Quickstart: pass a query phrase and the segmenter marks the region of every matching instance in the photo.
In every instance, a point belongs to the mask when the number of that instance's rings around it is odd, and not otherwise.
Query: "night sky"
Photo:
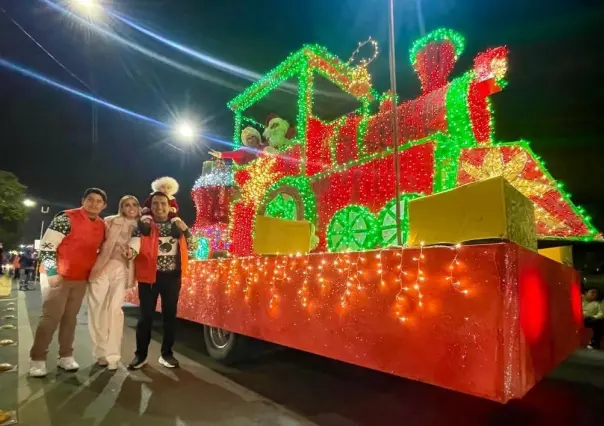
[[[544,158],[552,175],[565,183],[574,200],[591,211],[600,230],[604,225],[604,177],[601,140],[602,105],[601,43],[598,28],[604,21],[603,1],[451,0],[422,0],[427,31],[446,26],[467,36],[466,50],[455,68],[455,76],[468,69],[475,54],[491,46],[506,45],[510,48],[509,87],[493,97],[496,121],[496,136],[499,141],[531,140],[533,149]],[[170,174],[181,182],[179,198],[183,217],[191,224],[195,213],[188,194],[210,147],[205,139],[192,148],[175,149],[169,133],[157,126],[99,107],[97,144],[92,145],[92,103],[0,67],[0,169],[14,172],[28,187],[30,196],[52,202],[53,211],[76,205],[83,190],[91,185],[103,188],[109,193],[111,213],[122,195],[129,192],[142,199],[149,193],[151,179]],[[378,91],[388,90],[387,47],[387,0],[309,0],[301,1],[247,0],[145,0],[113,1],[114,7],[142,25],[211,56],[260,73],[268,71],[305,43],[319,43],[346,60],[358,42],[372,36],[380,42],[381,56],[370,68]],[[251,82],[219,70],[162,45],[116,22],[109,22],[113,31],[154,51],[224,82],[225,86],[185,74],[77,25],[37,0],[1,0],[0,5],[60,61],[105,100],[171,125],[177,114],[188,113],[203,123],[203,131],[229,141],[232,134],[232,116],[225,104],[239,92],[227,86],[247,87]],[[88,90],[55,63],[0,13],[0,56],[82,91]],[[405,100],[419,95],[419,82],[408,61],[408,49],[414,39],[420,37],[414,0],[396,0],[398,93]],[[33,214],[27,228],[29,242],[39,231],[40,218]]]

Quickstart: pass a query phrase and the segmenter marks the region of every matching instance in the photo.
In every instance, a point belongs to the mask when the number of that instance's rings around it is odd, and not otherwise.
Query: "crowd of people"
[[[97,187],[85,190],[81,207],[62,212],[55,216],[40,243],[42,298],[42,312],[30,353],[30,377],[43,377],[47,375],[46,359],[49,346],[58,328],[59,358],[58,367],[67,371],[74,371],[80,368],[73,355],[73,345],[78,313],[87,294],[90,335],[97,364],[111,370],[117,370],[120,362],[123,327],[123,306],[126,289],[137,287],[140,303],[140,312],[136,332],[136,354],[128,367],[134,369],[142,368],[147,362],[153,316],[158,299],[161,295],[164,338],[158,363],[169,368],[178,367],[179,363],[172,351],[175,336],[176,314],[182,274],[186,272],[189,251],[194,250],[195,242],[187,225],[174,212],[175,201],[170,190],[154,191],[145,201],[145,217],[136,196],[127,195],[121,198],[117,214],[103,219],[99,217],[107,204],[107,194]]]

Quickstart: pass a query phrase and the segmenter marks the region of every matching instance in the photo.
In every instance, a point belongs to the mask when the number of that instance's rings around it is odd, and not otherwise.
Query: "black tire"
[[[219,362],[227,365],[235,363],[245,359],[251,356],[252,352],[249,338],[235,333],[229,333],[224,330],[204,325],[204,341],[206,349],[210,357]],[[224,338],[224,333],[228,333],[228,337],[222,339],[218,338],[221,333]]]

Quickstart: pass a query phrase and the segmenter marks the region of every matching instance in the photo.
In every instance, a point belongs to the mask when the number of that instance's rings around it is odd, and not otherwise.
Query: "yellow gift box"
[[[573,267],[573,257],[572,246],[568,245],[569,246],[562,246],[546,248],[538,250],[539,254],[549,258],[557,262]]]
[[[261,255],[292,254],[309,252],[311,248],[311,226],[310,222],[304,221],[296,221],[280,219],[259,215],[256,218],[253,245],[254,252]]]
[[[465,242],[498,239],[508,240],[533,250],[537,250],[537,239],[534,207],[531,201],[523,195],[501,176],[465,185],[449,191],[413,200],[409,204],[409,245],[430,244],[455,244]]]

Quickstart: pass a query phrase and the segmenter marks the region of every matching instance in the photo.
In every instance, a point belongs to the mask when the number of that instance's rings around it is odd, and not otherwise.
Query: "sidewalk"
[[[181,363],[181,369],[168,370],[157,363],[160,351],[156,333],[149,349],[149,364],[141,370],[132,372],[122,367],[113,373],[96,366],[92,354],[87,322],[87,306],[83,306],[78,317],[74,350],[80,369],[76,374],[56,370],[57,352],[56,338],[51,346],[48,358],[48,376],[43,379],[28,378],[29,353],[41,307],[41,296],[38,290],[18,293],[19,371],[10,388],[17,397],[19,425],[34,426],[128,426],[132,425],[151,426],[211,426],[310,426],[315,425],[300,416],[221,375],[181,353],[174,353]],[[134,352],[135,333],[130,319],[125,327],[122,352],[125,363],[129,362]]]
[[[17,317],[17,289],[13,284],[11,279],[5,276],[0,276],[0,419],[6,414],[10,417],[4,423],[0,422],[1,426],[16,424],[17,418],[17,398],[18,376],[17,368],[18,364],[18,353],[19,349],[18,344]]]

